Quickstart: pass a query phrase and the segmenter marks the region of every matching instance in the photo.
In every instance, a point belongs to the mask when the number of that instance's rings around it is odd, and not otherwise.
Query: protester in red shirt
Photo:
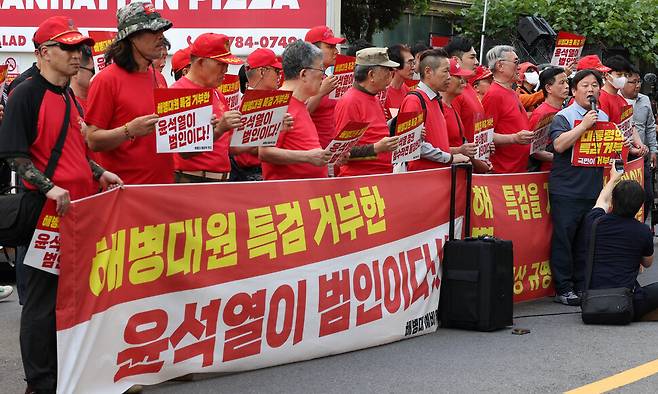
[[[226,100],[216,87],[221,84],[229,64],[241,64],[242,60],[234,56],[227,50],[228,44],[228,37],[222,34],[206,33],[199,36],[190,47],[191,65],[188,73],[173,84],[172,88],[198,89],[211,88],[213,96],[213,113],[217,121],[214,125],[214,142],[212,151],[195,154],[175,154],[174,158],[176,174],[176,183],[193,183],[227,181],[230,173],[229,150],[230,136],[227,132],[236,127],[241,126],[241,114],[237,111],[230,111]]]
[[[474,75],[469,78],[468,83],[472,86],[476,93],[478,99],[481,103],[481,101],[488,90],[490,86],[493,81],[493,77],[491,71],[486,67],[481,65],[476,68]],[[468,87],[464,88],[467,89]]]
[[[95,151],[100,151],[101,164],[121,176],[127,184],[159,184],[174,183],[173,154],[156,154],[155,127],[158,117],[154,112],[155,107],[153,90],[158,84],[155,70],[149,65],[160,56],[164,46],[164,37],[163,32],[171,27],[172,23],[159,15],[150,3],[137,2],[129,4],[117,12],[118,26],[118,35],[106,54],[106,60],[113,62],[92,80],[89,93],[87,113],[85,119],[88,127],[87,136],[90,148]]]
[[[474,171],[478,173],[485,173],[491,170],[491,165],[487,162],[474,159],[477,147],[473,142],[468,142],[464,135],[464,127],[459,115],[452,105],[454,99],[461,94],[466,83],[465,78],[471,75],[472,73],[462,68],[456,58],[449,58],[450,70],[450,81],[447,89],[442,94],[442,110],[446,121],[449,139],[450,149],[450,153],[454,154],[458,153],[469,157],[473,163]]]
[[[564,69],[560,67],[549,67],[541,72],[539,76],[539,87],[546,99],[533,111],[529,121],[529,128],[534,131],[541,119],[548,115],[555,114],[561,110],[564,102],[569,94],[569,83]],[[553,154],[550,150],[551,146],[550,143],[546,150],[532,154],[531,159],[531,163],[541,171],[549,171],[553,160]]]
[[[307,101],[307,106],[317,130],[319,140],[322,147],[325,148],[331,141],[335,134],[335,121],[334,112],[337,100],[330,99],[329,95],[337,86],[338,78],[332,75],[323,79],[319,92]],[[344,38],[335,37],[332,30],[326,26],[316,26],[309,30],[305,37],[305,41],[313,44],[322,50],[322,59],[323,67],[327,69],[335,65],[336,59],[338,52],[337,45],[345,42]]]
[[[282,57],[282,63],[285,80],[281,89],[293,92],[288,110],[294,121],[293,128],[280,134],[275,147],[259,147],[259,156],[262,161],[262,171],[264,180],[315,178],[324,178],[328,176],[327,164],[332,155],[328,150],[321,148],[316,128],[305,105],[305,101],[317,94],[320,88],[324,71],[322,64],[322,52],[315,46],[303,41],[296,41],[285,48]]]
[[[488,65],[493,75],[494,81],[484,98],[482,103],[487,117],[493,117],[494,125],[494,142],[496,146],[495,154],[491,158],[494,173],[521,173],[527,171],[530,146],[534,133],[529,131],[528,118],[525,110],[520,102],[516,93],[512,88],[512,84],[518,80],[519,61],[514,48],[510,46],[500,45],[492,48],[487,54]]]
[[[407,163],[407,170],[411,171],[445,167],[451,163],[468,162],[468,158],[458,153],[451,154],[446,120],[441,109],[441,99],[440,92],[446,92],[450,83],[450,66],[447,53],[442,49],[434,49],[423,52],[420,57],[420,70],[421,80],[416,89],[426,106],[426,111],[424,111],[419,97],[412,95],[406,96],[400,108],[400,112],[424,112],[424,122],[425,136],[421,148],[421,158]]]
[[[79,72],[82,45],[94,45],[94,41],[78,32],[70,18],[63,16],[53,16],[41,23],[33,37],[40,59],[40,71],[20,84],[12,92],[0,130],[0,160],[7,160],[10,166],[23,180],[28,189],[37,191],[54,202],[58,216],[66,215],[70,201],[92,195],[95,191],[93,179],[98,180],[105,187],[122,185],[121,179],[87,159],[85,142],[81,132],[81,114],[73,101],[73,95],[68,87],[70,78]],[[26,393],[55,393],[57,386],[57,358],[56,318],[55,310],[58,281],[58,276],[28,265],[23,265],[26,296],[21,314],[20,341],[21,353],[27,384]],[[48,174],[48,165],[63,128],[65,135],[58,160],[52,174]]]
[[[397,147],[398,137],[389,137],[389,130],[381,104],[377,95],[386,89],[392,78],[393,69],[400,64],[389,60],[386,48],[365,48],[356,53],[356,65],[354,73],[355,84],[341,97],[336,106],[336,129],[339,133],[350,121],[369,123],[368,128],[350,153],[350,159],[344,166],[340,167],[340,176],[366,175],[371,174],[392,173],[392,153]]]
[[[385,108],[390,111],[391,108],[397,110],[405,97],[410,90],[406,83],[407,81],[412,80],[413,76],[415,61],[410,49],[406,45],[398,44],[388,48],[387,52],[390,60],[400,64],[395,71],[391,82],[386,91]]]
[[[462,94],[455,98],[452,105],[458,113],[464,125],[464,135],[469,142],[473,142],[474,126],[477,121],[484,115],[484,109],[473,86],[469,84],[464,87]],[[479,64],[476,51],[471,40],[464,37],[456,36],[451,39],[445,49],[451,57],[456,57],[462,68],[468,71],[474,72]]]
[[[86,104],[90,82],[91,78],[94,76],[95,72],[91,50],[88,46],[81,46],[81,54],[79,70],[75,75],[71,77],[70,86],[74,93],[77,101],[84,111],[86,109]]]
[[[632,66],[629,61],[619,55],[615,55],[607,59],[603,66],[608,69],[604,73],[604,85],[601,90],[599,98],[599,103],[600,109],[607,113],[611,121],[618,125],[621,123],[621,116],[624,107],[628,105],[625,99],[618,93],[624,86],[632,70]],[[633,128],[632,143],[629,149],[629,153],[636,157],[645,156],[649,151],[648,147],[642,143],[637,131]]]
[[[264,48],[257,49],[248,56],[244,68],[247,81],[245,87],[250,89],[275,90],[279,88],[279,82],[282,71],[282,65],[280,60],[271,49]],[[263,180],[262,175],[261,162],[258,156],[258,148],[254,147],[232,155],[232,164],[231,181],[252,181]]]
[[[190,66],[190,47],[189,47],[176,51],[172,57],[171,64],[171,74],[177,82],[181,77],[186,75],[189,70]]]

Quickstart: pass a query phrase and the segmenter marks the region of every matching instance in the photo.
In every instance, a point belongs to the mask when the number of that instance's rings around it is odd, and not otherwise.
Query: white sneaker
[[[11,286],[0,286],[0,300],[4,299],[10,296],[13,292],[13,287]]]

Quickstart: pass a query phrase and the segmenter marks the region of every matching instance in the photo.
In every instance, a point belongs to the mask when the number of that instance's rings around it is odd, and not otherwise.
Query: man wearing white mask
[[[618,55],[607,58],[603,65],[609,69],[604,75],[604,85],[601,90],[599,98],[599,108],[608,114],[611,121],[618,125],[621,123],[621,115],[624,107],[628,104],[624,98],[619,95],[619,91],[624,87],[631,72],[632,66],[628,60]],[[634,131],[631,144],[629,153],[635,157],[645,156],[648,152],[648,147],[642,142],[636,130]]]
[[[537,66],[529,62],[526,62],[519,65],[519,82],[516,91],[523,106],[527,112],[531,112],[544,101],[544,96],[542,91],[536,91],[539,84],[539,75]]]

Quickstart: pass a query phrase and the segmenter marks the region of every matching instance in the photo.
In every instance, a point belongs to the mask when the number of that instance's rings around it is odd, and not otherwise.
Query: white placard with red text
[[[420,153],[422,130],[424,123],[424,117],[422,112],[403,112],[398,114],[396,128],[396,136],[399,137],[397,149],[392,154],[392,163],[395,164],[416,160],[420,158]]]
[[[328,144],[327,148],[333,154],[328,164],[335,164],[341,156],[346,152],[349,152],[356,144],[367,129],[369,123],[357,122],[352,121],[345,125],[335,138]]]
[[[474,158],[478,160],[489,160],[491,145],[493,143],[494,127],[493,118],[486,118],[476,122],[474,126],[474,142],[476,145],[476,153]]]
[[[552,59],[551,64],[555,66],[565,67],[576,61],[580,58],[585,43],[586,37],[571,33],[560,31],[557,37]]]
[[[619,129],[622,133],[624,140],[630,139],[633,134],[633,125],[634,127],[633,118],[633,105],[628,105],[623,107],[621,115],[621,122],[617,125]]]
[[[550,126],[555,114],[547,114],[539,120],[535,128],[533,138],[531,144],[530,154],[541,151],[544,151],[548,145],[550,137]]]
[[[91,47],[93,62],[93,64],[96,74],[107,66],[104,56],[107,50],[112,43],[117,34],[117,31],[102,31],[90,30],[88,33],[90,38],[92,38],[95,42],[94,46]]]
[[[242,115],[242,126],[234,130],[231,139],[230,146],[272,146],[276,145],[279,135],[283,128],[283,120],[287,111],[290,100],[292,96],[292,92],[279,90],[247,90],[242,98],[239,110]]]
[[[226,74],[219,88],[218,88],[226,100],[228,105],[229,110],[239,110],[241,92],[240,94],[240,84],[238,75],[234,75]]]
[[[60,241],[59,224],[60,218],[56,213],[56,203],[52,200],[46,200],[40,216],[33,236],[24,259],[23,264],[36,268],[55,275],[59,275],[60,253]]]
[[[156,112],[160,117],[156,124],[156,145],[158,153],[167,153],[198,152],[211,151],[213,147],[213,129],[211,122],[213,111],[212,103],[214,96],[212,89],[154,89]]]
[[[336,62],[333,71],[333,75],[337,77],[338,79],[336,88],[329,94],[329,99],[337,99],[343,96],[352,85],[353,87],[354,81],[355,57],[347,56],[338,54],[336,57]]]

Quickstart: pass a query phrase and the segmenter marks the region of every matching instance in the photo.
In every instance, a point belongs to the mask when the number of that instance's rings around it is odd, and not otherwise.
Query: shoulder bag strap
[[[590,242],[589,247],[586,267],[585,286],[584,290],[589,290],[593,269],[593,263],[595,252],[595,245],[596,231],[598,224],[602,219],[604,217],[599,217],[595,219],[592,225],[590,237]]]
[[[418,97],[419,100],[423,111],[424,117],[425,119],[427,116],[427,107],[425,101],[423,97],[419,92],[415,91],[411,91],[406,94],[408,95],[412,95]]]
[[[65,142],[69,126],[71,107],[71,103],[69,98],[68,89],[63,94],[66,105],[64,120],[57,140],[54,146],[45,171],[44,175],[49,178],[52,178],[53,175],[59,160],[62,154],[63,147]]]

